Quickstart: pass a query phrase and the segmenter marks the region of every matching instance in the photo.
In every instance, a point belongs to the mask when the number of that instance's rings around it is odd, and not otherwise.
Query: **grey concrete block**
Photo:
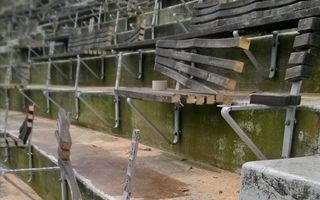
[[[320,200],[320,156],[311,156],[313,157],[291,158],[293,159],[274,160],[250,162],[244,164],[242,168],[241,183],[240,200]]]

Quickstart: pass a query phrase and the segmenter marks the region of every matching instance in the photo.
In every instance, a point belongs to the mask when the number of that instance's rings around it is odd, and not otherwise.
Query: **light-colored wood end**
[[[226,87],[225,85],[225,88],[230,90],[234,90],[236,86],[236,82],[237,84],[236,80],[230,79],[227,81]]]
[[[239,40],[239,42],[238,47],[244,49],[248,50],[250,48],[251,40],[244,37],[240,37]]]
[[[205,103],[205,96],[201,95],[197,95],[196,98],[196,105],[204,105]]]
[[[209,95],[207,96],[206,97],[206,104],[215,104],[216,102],[216,96],[214,95]]]
[[[234,64],[233,70],[236,72],[242,73],[244,68],[244,63],[240,61],[235,61],[235,66]]]
[[[179,103],[181,100],[181,95],[177,94],[174,94],[172,97],[172,103]]]
[[[186,101],[187,104],[195,104],[197,100],[195,95],[188,95]]]

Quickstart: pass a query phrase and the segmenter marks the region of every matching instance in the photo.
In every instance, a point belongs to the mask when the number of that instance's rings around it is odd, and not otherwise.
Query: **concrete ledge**
[[[264,161],[250,162],[243,165],[242,170],[241,183],[240,200],[298,200],[296,199],[311,200],[320,199],[320,156],[311,156],[313,157],[308,157],[288,159]]]

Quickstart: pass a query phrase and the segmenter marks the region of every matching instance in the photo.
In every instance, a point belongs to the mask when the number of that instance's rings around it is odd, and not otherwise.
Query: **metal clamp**
[[[278,31],[273,31],[273,40],[271,56],[271,60],[270,65],[268,69],[259,63],[259,62],[250,50],[244,49],[244,52],[249,59],[253,65],[263,77],[268,78],[270,79],[274,77],[277,69],[278,48],[279,44],[279,38]],[[233,34],[234,37],[240,37],[239,33],[238,31],[234,31]]]
[[[182,107],[179,103],[179,105],[175,105],[174,118],[174,134],[173,132],[174,137],[173,140],[171,140],[164,134],[148,119],[146,117],[136,106],[132,103],[131,98],[127,98],[127,102],[128,104],[132,109],[152,130],[160,136],[169,144],[170,144],[174,145],[179,143],[180,139],[181,132],[180,127],[180,116]]]

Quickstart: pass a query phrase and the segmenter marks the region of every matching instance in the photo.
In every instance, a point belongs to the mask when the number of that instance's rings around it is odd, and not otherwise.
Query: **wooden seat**
[[[24,144],[24,143],[21,139],[14,137],[14,136],[7,133],[6,133],[7,135],[5,139],[4,134],[5,133],[1,133],[0,136],[0,147],[16,147],[23,146]]]
[[[240,61],[203,55],[196,53],[197,49],[235,48],[249,49],[250,45],[250,40],[242,37],[236,38],[212,39],[202,39],[178,40],[159,40],[157,43],[155,65],[155,70],[173,79],[188,88],[198,92],[217,93],[215,89],[220,88],[234,90],[236,86],[236,81],[213,72],[198,67],[195,65],[200,64],[207,65],[218,69],[222,69],[241,73],[244,67],[244,63]],[[213,87],[213,83],[217,87]]]

